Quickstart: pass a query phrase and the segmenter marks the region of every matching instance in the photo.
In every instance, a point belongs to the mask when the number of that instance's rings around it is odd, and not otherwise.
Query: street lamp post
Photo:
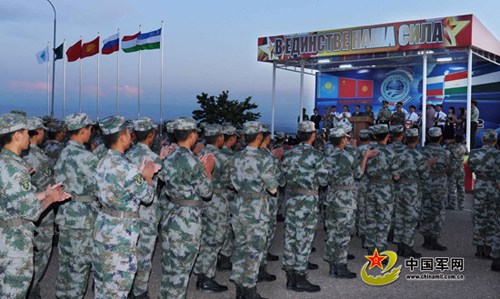
[[[52,55],[53,53],[52,66],[52,86],[51,105],[51,115],[49,116],[53,117],[54,115],[54,94],[55,74],[55,58],[56,58],[54,50],[56,47],[56,10],[54,6],[50,0],[46,0],[51,6],[53,10],[54,14],[54,21],[53,40],[53,48]]]

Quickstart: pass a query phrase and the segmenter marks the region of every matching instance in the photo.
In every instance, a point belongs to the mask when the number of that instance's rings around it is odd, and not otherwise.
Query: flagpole
[[[51,111],[50,116],[54,116],[54,96],[55,76],[55,53],[53,53],[52,70],[52,96]],[[53,8],[54,16],[53,45],[54,50],[56,47],[56,10],[54,6],[50,0],[47,0],[47,1],[51,6]]]
[[[100,56],[99,54],[100,50],[100,41],[99,36],[100,38],[100,34],[98,31],[98,37],[99,43],[98,41],[99,47],[98,45],[97,62],[97,92],[96,111],[96,120],[99,121],[99,74]]]
[[[115,114],[118,115],[119,107],[119,61],[120,43],[120,38],[119,29],[117,30],[118,36],[118,42],[117,61],[117,66],[116,71],[117,71],[116,90],[116,109]]]
[[[82,59],[80,58],[79,60],[80,64],[80,68],[79,85],[79,111],[81,114],[82,110],[81,106],[82,100]],[[83,39],[81,34],[80,39],[81,42]],[[81,48],[80,51],[81,52]],[[80,54],[81,57],[81,53]]]
[[[63,106],[62,104],[63,108],[62,114],[63,118],[65,117],[66,93],[66,60],[64,57],[65,50],[66,46],[66,39],[64,39],[63,44]]]
[[[161,62],[161,69],[160,88],[160,126],[162,125],[163,117],[163,89],[164,69],[164,57],[163,52],[164,48],[163,43],[163,20],[161,23],[161,31],[160,42]],[[160,128],[160,136],[162,131]]]
[[[137,116],[140,117],[140,102],[141,84],[141,51],[139,48],[138,61],[138,109]],[[141,25],[139,25],[139,34],[141,31]]]
[[[47,43],[47,115],[50,115],[50,64],[49,43],[48,41]]]

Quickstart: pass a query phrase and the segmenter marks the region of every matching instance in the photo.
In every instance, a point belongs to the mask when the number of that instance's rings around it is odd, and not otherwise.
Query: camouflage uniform
[[[233,214],[231,221],[235,237],[234,242],[235,251],[232,256],[233,268],[231,278],[237,286],[251,289],[255,288],[260,262],[265,251],[267,235],[267,223],[269,219],[269,209],[267,199],[267,190],[275,190],[278,186],[274,165],[271,159],[267,156],[262,155],[258,148],[247,146],[241,151],[235,154],[229,163],[230,178],[233,186],[237,193],[235,197]],[[257,122],[246,122],[243,129],[246,135],[259,133],[261,129],[261,124]]]
[[[412,248],[414,244],[415,230],[420,218],[422,198],[421,187],[421,183],[429,178],[429,168],[427,159],[417,149],[406,147],[404,151],[398,153],[402,161],[400,171],[400,179],[398,183],[398,192],[396,193],[394,211],[395,209],[394,230],[394,242],[400,244],[405,244]],[[406,129],[406,137],[418,137],[418,129]]]
[[[73,197],[59,206],[55,221],[59,228],[59,240],[58,244],[59,256],[59,266],[54,294],[59,298],[83,298],[86,291],[92,260],[92,233],[98,206],[95,196],[97,191],[96,180],[96,169],[98,161],[96,157],[81,144],[73,140],[69,140],[54,168],[57,182],[63,181],[67,192]],[[74,131],[94,123],[84,113],[70,114],[65,119],[69,131]]]
[[[35,194],[36,189],[32,184],[27,164],[18,155],[7,149],[3,149],[0,153],[0,197],[0,298],[25,298],[33,276],[33,242],[35,226],[31,221],[36,221],[42,213],[42,205]],[[16,131],[27,127],[24,116],[17,114],[10,113],[0,116],[0,135]]]
[[[329,189],[326,202],[326,217],[325,221],[327,230],[326,253],[326,258],[329,263],[333,265],[345,265],[347,262],[348,246],[355,223],[356,199],[354,178],[360,178],[363,174],[357,155],[353,155],[352,152],[335,147],[331,155],[326,157],[327,163],[330,167],[329,172]],[[336,138],[340,138],[348,136],[343,128],[331,129],[330,136]]]
[[[98,161],[102,159],[107,153],[108,150],[104,144],[101,144],[95,148],[93,152],[93,154],[97,157]]]
[[[209,278],[214,278],[216,273],[217,259],[218,254],[222,247],[227,233],[226,232],[229,226],[228,219],[228,196],[229,174],[227,169],[228,157],[219,149],[211,144],[207,144],[199,153],[200,156],[209,153],[214,155],[215,159],[215,165],[212,173],[213,179],[213,194],[211,200],[203,203],[202,210],[202,229],[201,244],[198,257],[194,266],[193,272],[196,274],[202,274]],[[219,125],[207,125],[205,128],[205,136],[217,136],[222,134],[222,127]]]
[[[152,266],[152,259],[158,234],[158,228],[161,218],[161,212],[157,195],[155,191],[153,195],[153,199],[149,204],[141,203],[139,209],[139,217],[141,221],[141,225],[139,238],[137,246],[137,259],[138,267],[132,290],[133,295],[138,296],[148,292],[148,284],[150,277]],[[138,142],[134,148],[128,151],[126,155],[129,160],[137,166],[141,165],[144,158],[161,166],[162,162],[157,154],[152,151],[145,143]],[[154,129],[154,124],[152,120],[148,118],[140,118],[134,121],[134,131],[148,131]],[[153,179],[154,184],[153,187],[156,190],[158,182],[157,175]]]
[[[110,148],[104,158],[100,160],[96,168],[97,176],[98,197],[102,205],[95,222],[93,256],[95,291],[95,298],[127,298],[132,287],[134,277],[137,271],[137,243],[141,227],[141,223],[138,211],[141,202],[148,204],[153,200],[154,189],[147,184],[139,171],[138,166],[133,164],[124,154]],[[100,125],[104,135],[114,134],[126,129],[125,118],[118,116],[112,116],[101,120]]]
[[[357,231],[359,236],[360,236],[364,244],[364,240],[366,233],[366,195],[368,182],[368,178],[366,176],[362,176],[360,179],[356,180],[357,191],[357,207],[356,211],[357,227]],[[358,155],[359,153],[358,159],[362,159],[362,154],[372,146],[372,144],[368,143],[358,147]],[[362,138],[368,138],[368,130],[364,131],[362,129],[359,133],[360,136],[365,136]]]
[[[495,233],[495,201],[498,201],[499,193],[497,184],[498,178],[495,178],[495,171],[498,171],[499,165],[497,162],[499,161],[500,151],[493,147],[485,144],[482,148],[473,150],[471,152],[468,160],[468,164],[471,171],[475,173],[476,177],[474,189],[473,220],[473,244],[477,246],[482,246],[491,247]],[[496,140],[496,132],[492,130],[483,130],[483,140],[493,141]]]
[[[378,155],[368,160],[366,164],[365,173],[369,180],[367,188],[366,207],[366,244],[370,255],[376,247],[380,251],[387,249],[387,237],[389,233],[394,201],[394,190],[393,177],[399,176],[400,159],[385,144],[376,144],[372,148],[379,151]],[[373,127],[374,135],[388,132],[387,125],[377,125]]]
[[[401,185],[397,182],[394,186],[394,196],[395,204],[393,210],[392,218],[389,236],[389,241],[393,241],[393,236],[395,223],[396,213],[396,199],[400,197],[401,189]],[[399,140],[395,139],[392,143],[388,144],[388,148],[394,152],[397,156],[401,156],[405,152],[407,148],[405,144],[404,144]],[[391,134],[403,133],[405,128],[401,125],[394,125],[390,127]],[[401,161],[405,161],[402,158]]]
[[[227,220],[228,224],[226,232],[226,235],[224,239],[224,243],[220,251],[220,254],[226,256],[224,257],[229,257],[233,254],[234,250],[233,244],[234,236],[233,230],[230,224],[232,211],[231,206],[233,204],[235,196],[235,192],[233,190],[227,189],[228,211],[228,216]],[[233,157],[234,153],[229,147],[223,146],[221,152],[226,156],[228,160]]]
[[[435,157],[439,157],[437,163],[433,165],[430,171],[430,175],[423,185],[423,198],[422,203],[421,226],[422,236],[435,240],[439,237],[444,220],[447,197],[447,172],[448,174],[451,161],[449,152],[438,144],[431,143],[421,149],[421,153],[428,159]],[[428,135],[432,137],[437,137],[441,136],[441,128],[434,127],[429,129]]]
[[[500,192],[500,167],[496,167],[494,175],[497,186],[497,193],[496,199],[495,206],[495,217],[494,219],[496,230],[495,234],[493,238],[491,256],[493,258],[493,262],[491,268],[495,271],[500,271],[500,196],[498,192]],[[500,166],[500,155],[497,155],[497,158],[495,164]]]
[[[44,211],[40,217],[35,223],[36,227],[34,241],[35,250],[34,261],[34,277],[31,289],[34,294],[39,295],[39,283],[48,265],[52,250],[52,241],[54,233],[54,219],[55,217],[53,208],[49,208]],[[31,181],[35,188],[39,190],[45,190],[50,184],[54,184],[54,174],[53,169],[49,162],[49,158],[44,153],[36,144],[31,144],[27,155],[22,158],[33,167],[34,173],[32,174]],[[38,117],[28,118],[28,130],[46,129],[43,125],[43,121]]]
[[[56,140],[48,140],[47,144],[46,145],[43,150],[44,150],[45,154],[49,157],[51,167],[54,167],[60,155],[60,154],[64,147],[64,144]],[[48,127],[50,132],[58,132],[64,130],[65,130],[65,126],[63,122],[53,122],[55,123],[51,123]]]
[[[291,195],[287,200],[285,223],[285,247],[283,255],[283,267],[287,272],[292,271],[302,274],[307,274],[309,258],[318,220],[318,187],[328,185],[328,172],[323,154],[306,143],[301,143],[286,153],[283,159],[283,171],[285,172]],[[314,132],[314,122],[301,122],[299,125],[299,131],[304,132]]]
[[[164,189],[170,201],[167,206],[167,210],[161,228],[166,232],[163,247],[162,265],[164,266],[160,291],[160,298],[185,298],[190,274],[200,247],[201,229],[201,204],[202,198],[210,198],[212,194],[212,181],[207,178],[204,166],[193,154],[189,149],[179,146],[173,153],[164,160],[163,167],[159,175],[166,185]],[[177,119],[175,125],[175,130],[196,130],[194,120],[184,119]]]
[[[455,144],[448,145],[447,149],[450,151],[451,160],[451,164],[450,171],[448,178],[448,201],[447,206],[452,209],[458,209],[463,210],[464,206],[465,194],[465,182],[464,161],[464,157],[467,153],[467,149],[464,144]]]

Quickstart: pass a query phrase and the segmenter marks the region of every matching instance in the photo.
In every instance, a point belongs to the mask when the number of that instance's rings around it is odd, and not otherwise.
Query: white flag
[[[49,61],[49,54],[48,47],[45,48],[37,53],[36,52],[36,57],[39,64],[41,64],[45,63]]]

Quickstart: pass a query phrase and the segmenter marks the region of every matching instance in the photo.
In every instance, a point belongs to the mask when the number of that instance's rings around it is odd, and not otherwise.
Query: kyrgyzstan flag
[[[77,60],[80,58],[82,43],[82,41],[80,40],[70,47],[68,49],[66,52],[68,62],[72,62]]]
[[[356,96],[356,79],[353,79],[340,77],[339,80],[339,98],[355,98]]]
[[[92,56],[99,53],[100,44],[99,40],[100,38],[98,35],[98,37],[93,40],[93,41],[86,43],[85,43],[82,45],[80,58],[84,59],[83,58]]]
[[[371,80],[357,80],[357,97],[360,98],[372,98],[373,96],[373,81]]]

